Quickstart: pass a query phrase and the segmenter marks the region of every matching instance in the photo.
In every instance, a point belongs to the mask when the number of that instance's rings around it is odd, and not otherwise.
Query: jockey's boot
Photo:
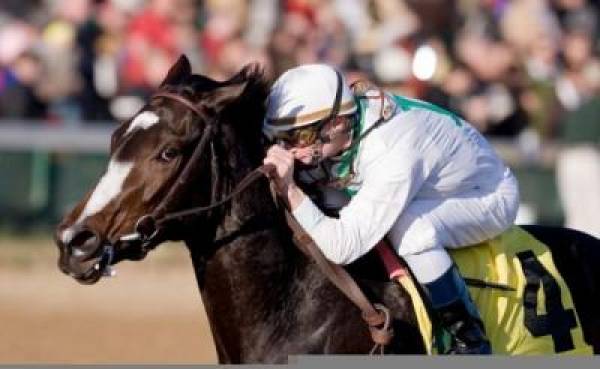
[[[425,289],[429,296],[433,307],[438,316],[441,323],[446,330],[450,333],[452,340],[450,350],[446,353],[451,354],[467,355],[469,354],[478,355],[486,355],[491,354],[491,346],[485,334],[484,328],[479,313],[470,296],[464,280],[460,275],[457,268],[454,264],[449,270],[444,273],[441,277],[431,282],[424,285]]]

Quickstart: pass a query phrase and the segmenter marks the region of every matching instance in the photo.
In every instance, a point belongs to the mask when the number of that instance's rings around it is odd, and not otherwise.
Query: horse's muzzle
[[[56,241],[60,251],[58,266],[64,273],[71,276],[79,282],[83,284],[91,284],[95,283],[104,275],[110,272],[110,265],[113,260],[114,254],[114,250],[112,246],[104,241],[98,234],[89,228],[75,226],[68,229],[64,229],[57,234]]]

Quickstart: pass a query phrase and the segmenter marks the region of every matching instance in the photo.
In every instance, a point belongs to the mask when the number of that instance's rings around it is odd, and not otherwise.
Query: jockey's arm
[[[427,177],[423,163],[418,153],[399,148],[391,148],[378,158],[365,170],[363,183],[359,191],[339,213],[339,218],[328,217],[305,195],[297,187],[289,199],[293,215],[312,238],[328,259],[337,264],[349,264],[366,253],[379,242],[390,229],[401,213],[417,192]]]

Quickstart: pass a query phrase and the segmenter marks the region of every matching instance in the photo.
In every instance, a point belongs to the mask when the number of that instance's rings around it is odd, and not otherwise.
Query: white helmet
[[[265,134],[271,137],[276,136],[278,132],[286,131],[310,125],[328,118],[332,118],[337,115],[344,115],[354,113],[357,109],[352,92],[342,75],[333,67],[323,64],[309,64],[290,69],[280,76],[273,86],[269,95],[267,103],[267,112],[263,127]]]

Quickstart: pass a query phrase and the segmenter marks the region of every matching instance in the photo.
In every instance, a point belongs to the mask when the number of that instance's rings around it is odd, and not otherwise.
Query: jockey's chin
[[[343,150],[349,146],[350,140],[339,140],[339,139],[323,144],[315,144],[303,147],[295,147],[290,150],[294,155],[295,159],[302,165],[307,166],[316,166],[321,160],[333,157],[339,155]]]

